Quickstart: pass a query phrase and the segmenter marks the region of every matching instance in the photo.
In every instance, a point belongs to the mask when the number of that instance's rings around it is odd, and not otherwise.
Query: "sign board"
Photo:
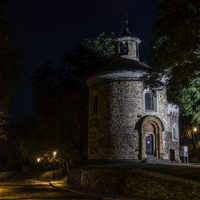
[[[180,152],[179,150],[180,156],[188,156],[188,146],[180,146]]]
[[[181,158],[182,156],[184,160],[184,164],[186,161],[188,164],[188,158],[189,160],[188,155],[188,146],[180,146],[180,150],[179,148],[180,152],[179,150],[179,155]]]
[[[184,153],[188,153],[188,146],[184,146]]]

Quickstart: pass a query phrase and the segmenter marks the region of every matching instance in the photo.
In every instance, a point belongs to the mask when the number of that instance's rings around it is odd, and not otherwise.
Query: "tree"
[[[181,89],[177,98],[178,103],[181,109],[182,115],[186,117],[186,121],[185,123],[187,126],[185,130],[186,135],[191,138],[192,138],[193,142],[193,149],[196,149],[195,143],[195,139],[194,134],[197,133],[198,133],[198,129],[200,122],[200,77],[198,77],[193,80],[191,80],[188,87],[184,87],[182,90]],[[198,72],[199,73],[195,72],[198,76],[200,73]],[[197,131],[193,131],[196,127]]]
[[[151,68],[150,75],[146,75],[146,85],[150,85],[151,88],[167,85],[168,91],[168,96],[170,100],[178,104],[183,115],[186,120],[187,127],[185,127],[185,131],[193,138],[194,150],[195,146],[193,127],[199,123],[199,114],[200,116],[199,108],[200,96],[198,91],[198,82],[200,67],[199,68],[200,54],[200,29],[198,25],[200,21],[200,1],[196,0],[161,0],[159,8],[158,18],[153,22],[152,31],[152,39],[150,45],[150,51],[149,55]]]
[[[32,78],[32,84],[34,91],[35,105],[36,105],[35,109],[37,125],[37,133],[33,133],[32,135],[25,138],[21,146],[25,155],[30,158],[30,157],[35,159],[38,157],[43,158],[43,162],[49,163],[56,161],[60,162],[65,170],[66,164],[69,166],[71,161],[72,162],[76,160],[79,161],[84,165],[87,157],[87,100],[84,100],[83,98],[71,91],[71,84],[65,88],[61,83],[58,77],[59,72],[52,70],[51,64],[48,60],[43,68],[37,71]],[[56,158],[52,157],[52,151],[58,151]],[[41,149],[38,151],[37,149],[34,153],[34,148]],[[35,138],[35,134],[39,136],[38,138]],[[30,146],[32,147],[31,150],[29,150]]]
[[[23,58],[22,57],[20,49],[16,45],[14,41],[14,37],[17,32],[16,30],[6,18],[7,18],[8,11],[12,6],[9,0],[1,0],[0,3],[0,30],[1,28],[0,35],[0,92],[0,134],[1,138],[6,136],[2,133],[4,132],[2,125],[5,124],[5,118],[9,116],[9,109],[11,104],[15,97],[16,93],[19,89],[22,83],[23,68],[20,65]]]
[[[69,81],[73,81],[77,87],[78,85],[79,87],[79,91],[81,91],[86,88],[85,85],[85,79],[91,74],[95,71],[102,67],[103,65],[111,63],[114,61],[114,44],[113,46],[112,41],[114,38],[114,32],[109,35],[108,35],[103,32],[97,38],[93,39],[85,39],[83,43],[78,43],[75,48],[70,51],[66,51],[64,54],[64,60],[62,65],[60,69],[60,79],[62,79],[64,85],[68,85]]]
[[[18,119],[9,123],[8,123],[5,125],[4,126],[5,131],[9,134],[7,134],[7,140],[3,143],[5,143],[5,149],[0,152],[2,152],[1,155],[6,158],[7,168],[7,170],[21,170],[24,161],[24,157],[23,156],[20,148],[20,144],[24,137],[25,137],[30,134],[29,133],[31,128],[34,127],[35,123],[35,119],[33,118],[28,118],[24,119]]]
[[[153,68],[151,69],[154,71],[152,80],[154,80],[154,84],[160,85],[164,84],[158,80],[164,75],[169,78],[169,87],[173,87],[174,92],[178,92],[182,87],[189,87],[189,81],[199,76],[195,72],[200,70],[199,64],[200,62],[200,30],[199,26],[200,22],[200,1],[196,0],[161,0],[159,8],[158,18],[153,22],[152,33],[152,39],[150,45],[150,64]]]
[[[39,134],[43,139],[39,145],[42,145],[43,160],[48,162],[53,161],[52,152],[56,150],[58,153],[56,159],[58,162],[69,165],[71,161],[80,161],[84,165],[87,158],[87,120],[88,118],[87,113],[88,95],[85,83],[85,78],[93,71],[114,60],[114,48],[112,45],[113,34],[109,36],[103,33],[94,39],[85,39],[83,43],[78,44],[75,48],[70,51],[66,51],[64,60],[60,70],[56,71],[52,70],[51,62],[47,61],[44,67],[37,71],[32,78],[32,84],[34,92],[35,105],[36,105],[35,109],[37,118],[37,125]]]

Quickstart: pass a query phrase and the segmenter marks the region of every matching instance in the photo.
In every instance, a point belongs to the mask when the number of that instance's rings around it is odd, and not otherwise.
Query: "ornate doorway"
[[[157,116],[153,116],[149,115],[144,117],[141,122],[141,126],[140,143],[140,158],[141,160],[145,160],[147,157],[147,155],[154,155],[155,157],[163,159],[163,151],[162,132],[164,131],[164,127],[162,122]]]

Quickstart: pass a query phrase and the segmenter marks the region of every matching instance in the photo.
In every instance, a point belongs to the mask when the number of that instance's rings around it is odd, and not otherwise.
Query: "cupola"
[[[113,42],[115,46],[115,61],[117,61],[121,58],[132,59],[130,60],[135,60],[139,61],[139,44],[142,42],[140,38],[136,37],[134,37],[131,33],[128,28],[128,19],[126,16],[125,28],[122,34],[118,37],[113,40]]]

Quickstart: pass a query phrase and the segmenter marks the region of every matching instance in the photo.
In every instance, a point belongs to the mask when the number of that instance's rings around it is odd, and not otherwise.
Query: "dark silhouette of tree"
[[[11,1],[7,0],[1,0],[0,3],[0,59],[0,134],[1,138],[6,136],[2,133],[5,131],[1,128],[4,126],[2,126],[5,122],[5,118],[9,116],[9,112],[10,106],[16,95],[22,83],[22,81],[23,69],[21,65],[22,57],[21,52],[19,48],[16,44],[14,38],[17,31],[11,24],[7,19],[9,14],[9,9],[13,8],[12,7]]]
[[[185,87],[180,90],[178,95],[177,98],[176,98],[181,109],[182,117],[183,115],[185,120],[186,130],[183,132],[190,138],[192,138],[193,142],[193,149],[196,149],[195,140],[195,136],[193,135],[199,133],[200,115],[200,77],[194,78],[196,79],[191,80],[188,87]],[[193,130],[196,128],[196,131]],[[198,74],[200,73],[195,72]]]
[[[83,43],[78,43],[75,48],[71,50],[64,53],[64,60],[62,65],[60,69],[60,78],[63,82],[64,85],[68,85],[70,81],[71,82],[75,85],[75,87],[71,86],[75,89],[79,88],[79,91],[82,95],[86,88],[85,81],[88,76],[93,73],[104,65],[112,63],[114,60],[114,44],[113,46],[112,41],[114,38],[114,34],[108,35],[103,32],[97,38],[93,39],[85,39]]]
[[[159,83],[156,76],[162,76],[164,75],[169,78],[169,86],[173,86],[173,89],[177,92],[184,87],[188,87],[191,80],[199,76],[195,72],[200,70],[199,64],[200,60],[200,36],[199,38],[200,32],[199,24],[200,22],[200,1],[196,0],[161,0],[159,8],[158,18],[153,22],[152,33],[153,36],[150,45],[150,65],[154,68],[151,70],[160,74],[154,73],[154,82]]]
[[[168,90],[168,99],[179,105],[181,112],[185,119],[187,118],[187,126],[183,132],[187,132],[187,135],[193,138],[194,149],[196,148],[195,145],[193,128],[200,122],[199,113],[199,106],[200,98],[198,85],[194,84],[194,81],[198,81],[200,68],[199,66],[200,60],[200,29],[198,25],[200,22],[200,1],[196,0],[161,0],[157,19],[153,22],[152,31],[152,39],[150,45],[150,52],[149,56],[151,69],[149,74],[145,76],[146,85],[150,85],[151,88],[163,86],[167,86]]]
[[[64,53],[65,58],[61,67],[58,71],[52,69],[51,62],[47,61],[44,67],[36,71],[31,80],[34,93],[36,117],[38,132],[42,141],[37,143],[37,148],[43,150],[36,156],[40,156],[45,162],[58,161],[62,164],[64,170],[68,165],[68,170],[71,163],[77,161],[84,165],[87,158],[87,134],[88,130],[87,126],[88,116],[87,112],[88,102],[88,94],[85,82],[86,77],[91,73],[106,64],[114,61],[114,48],[112,45],[113,34],[109,36],[102,32],[96,39],[85,39],[83,43],[79,44],[73,49]],[[28,148],[26,140],[31,137],[27,137],[23,144],[24,153],[29,152],[24,149]],[[53,151],[57,151],[58,152],[56,157],[51,156]],[[30,143],[38,141],[33,136]]]
[[[26,157],[23,157],[22,152],[20,148],[20,143],[22,142],[23,138],[28,136],[30,131],[34,126],[35,128],[35,119],[33,118],[28,118],[24,119],[18,119],[9,123],[8,125],[8,123],[4,125],[4,128],[7,133],[7,140],[3,143],[5,143],[5,148],[6,148],[1,155],[3,154],[3,157],[5,157],[7,170],[21,170],[24,162],[24,158]],[[30,149],[33,146],[29,146]]]

